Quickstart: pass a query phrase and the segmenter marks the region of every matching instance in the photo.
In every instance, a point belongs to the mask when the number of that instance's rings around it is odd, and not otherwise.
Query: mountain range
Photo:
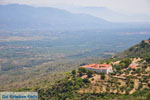
[[[66,10],[67,10],[74,13],[78,13],[89,14],[96,17],[105,19],[106,20],[113,22],[145,22],[150,21],[150,15],[146,14],[137,14],[131,13],[133,14],[125,13],[124,13],[120,11],[115,11],[109,8],[105,7],[73,7],[69,9],[70,8],[66,8]]]
[[[0,10],[1,14],[0,19],[0,29],[2,30],[6,29],[7,31],[8,29],[15,30],[81,30],[100,29],[105,29],[124,28],[149,28],[149,23],[116,23],[108,21],[103,18],[106,18],[107,20],[107,17],[114,18],[114,17],[119,19],[120,14],[111,11],[111,10],[101,7],[103,8],[91,8],[89,7],[82,9],[76,13],[70,12],[66,10],[50,7],[35,7],[27,5],[11,4],[7,5],[0,5]],[[98,12],[101,12],[100,15],[95,14]]]
[[[0,10],[1,14],[0,19],[0,28],[3,29],[7,28],[10,29],[32,29],[30,28],[35,29],[80,29],[101,28],[107,25],[111,23],[107,21],[106,20],[89,15],[85,14],[74,14],[64,10],[55,8],[47,7],[33,7],[25,5],[11,4],[9,5],[0,5]]]

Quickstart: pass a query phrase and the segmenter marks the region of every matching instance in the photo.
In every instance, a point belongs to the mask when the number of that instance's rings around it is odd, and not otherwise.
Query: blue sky
[[[31,5],[36,6],[43,6],[60,7],[69,7],[73,6],[75,7],[82,6],[87,6],[85,7],[89,6],[100,7],[105,7],[118,11],[122,11],[128,13],[132,13],[145,14],[149,14],[150,16],[150,0],[0,0],[0,4],[8,4],[15,3]]]

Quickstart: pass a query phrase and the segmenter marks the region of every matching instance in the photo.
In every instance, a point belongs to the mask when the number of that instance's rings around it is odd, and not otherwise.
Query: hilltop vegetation
[[[133,58],[133,56],[129,57],[125,57],[125,58],[118,61],[105,61],[113,65],[113,70],[114,72],[107,75],[108,74],[98,73],[94,73],[93,71],[89,71],[84,68],[80,68],[77,70],[73,70],[71,74],[63,80],[56,82],[53,86],[48,89],[39,89],[38,91],[40,95],[40,99],[65,100],[73,100],[71,99],[78,100],[86,100],[90,99],[95,100],[142,100],[149,100],[150,96],[150,57],[143,55],[142,54],[141,58]],[[143,45],[145,46],[142,49],[146,55],[147,52],[145,50],[149,49],[149,44],[148,44],[141,42],[142,43],[138,44],[140,50]],[[136,67],[134,68],[131,67],[132,64],[136,64]],[[138,53],[142,53],[139,50],[136,56],[137,57],[138,57]],[[48,92],[43,92],[46,91]]]
[[[119,54],[114,57],[117,58],[126,58],[131,57],[129,58],[134,57],[145,57],[150,56],[150,42],[147,42],[143,40],[142,42],[130,48]]]
[[[45,100],[49,99],[54,100],[73,100],[71,99],[78,100],[86,100],[90,99],[95,100],[122,100],[147,100],[149,99],[150,91],[150,65],[149,61],[142,60],[138,61],[140,62],[136,69],[132,69],[131,67],[127,66],[122,66],[123,64],[121,63],[128,63],[126,59],[124,59],[117,64],[113,64],[113,68],[114,72],[110,74],[96,73],[92,72],[94,71],[89,71],[84,68],[80,68],[77,70],[72,70],[72,73],[69,75],[64,79],[56,82],[52,87],[45,89],[37,89],[37,92],[38,90],[40,96],[39,96],[41,100]],[[131,60],[130,65],[132,61],[133,60]]]
[[[136,58],[130,57],[122,59],[115,61],[104,61],[107,63],[111,64],[113,67],[113,73],[106,74],[102,73],[95,73],[94,71],[90,71],[86,69],[81,67],[68,73],[66,77],[63,79],[56,81],[55,84],[49,86],[45,88],[40,87],[28,88],[21,90],[17,90],[20,91],[37,91],[39,94],[39,99],[42,100],[90,100],[140,100],[149,100],[150,96],[150,57],[146,56],[147,57],[143,56],[143,57]],[[137,67],[132,67],[133,64],[137,65],[135,66]],[[138,45],[141,47],[142,44]]]

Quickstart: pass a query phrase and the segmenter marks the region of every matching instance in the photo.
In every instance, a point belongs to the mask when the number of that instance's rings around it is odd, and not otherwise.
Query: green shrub
[[[94,71],[90,70],[87,72],[88,78],[91,78],[94,73]]]
[[[72,70],[72,75],[75,76],[76,74],[76,70]]]
[[[85,83],[90,83],[89,79],[88,78],[84,78],[83,81]]]
[[[105,78],[105,74],[103,73],[101,73],[101,79],[104,80]]]

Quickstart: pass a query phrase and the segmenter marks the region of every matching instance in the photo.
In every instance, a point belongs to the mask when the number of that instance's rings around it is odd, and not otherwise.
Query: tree
[[[89,70],[87,74],[89,79],[90,78],[91,78],[94,73],[94,72],[95,71]]]
[[[140,83],[138,89],[139,90],[144,86],[142,85],[144,84]]]
[[[84,78],[83,81],[85,83],[89,83],[91,82],[87,79],[89,78]]]
[[[150,93],[148,93],[146,97],[146,100],[149,100],[150,98]]]
[[[146,62],[150,62],[150,57],[147,57],[145,58]]]
[[[82,63],[82,64],[79,65],[82,66],[86,65],[86,63]]]
[[[82,67],[80,67],[79,70],[80,71],[83,73],[86,73],[87,71],[88,70]]]
[[[120,64],[121,67],[125,67],[127,65],[123,62],[121,63]]]
[[[118,71],[122,69],[121,68],[120,66],[116,66],[116,70]]]
[[[122,93],[125,89],[125,88],[123,85],[120,89]]]
[[[125,93],[127,94],[125,95],[128,95],[130,91],[129,89],[126,89]]]
[[[84,74],[82,73],[87,73],[87,69],[86,69],[82,67],[81,66],[78,70],[79,76],[82,76]]]
[[[101,79],[104,80],[105,78],[105,74],[103,73],[101,73]]]
[[[80,70],[79,73],[80,78],[83,74]]]
[[[110,88],[108,87],[106,87],[106,91],[109,92],[110,90]]]
[[[76,74],[76,70],[72,70],[72,75],[75,76]]]
[[[106,64],[110,64],[112,62],[110,61],[106,61]]]
[[[124,63],[125,65],[122,67],[126,68],[133,62],[128,58],[124,59],[119,63],[122,64]]]

